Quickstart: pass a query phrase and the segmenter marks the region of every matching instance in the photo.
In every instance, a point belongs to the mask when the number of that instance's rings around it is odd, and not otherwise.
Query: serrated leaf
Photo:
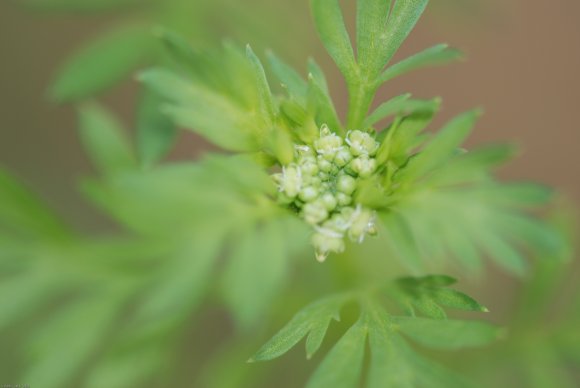
[[[309,358],[317,351],[332,320],[339,320],[339,313],[341,308],[351,297],[347,295],[340,295],[323,299],[309,305],[297,313],[287,325],[283,328],[256,353],[250,360],[250,362],[271,360],[282,355],[292,348],[303,338],[307,335],[307,357]]]
[[[329,352],[306,384],[306,388],[354,388],[359,386],[359,382],[361,378],[366,341],[368,330],[367,325],[361,320],[360,320],[349,329]]]
[[[80,134],[81,140],[95,167],[103,174],[112,174],[128,170],[133,170],[136,166],[136,159],[130,145],[126,134],[119,121],[110,113],[100,106],[94,103],[92,104],[86,104],[79,107],[79,118]]]
[[[498,328],[485,322],[477,321],[443,320],[412,317],[392,317],[393,322],[397,324],[400,331],[422,345],[433,348],[440,349],[455,350],[470,347],[475,347],[487,345],[499,338],[500,331]]]
[[[345,26],[341,9],[338,0],[311,0],[311,6],[318,33],[326,49],[335,62],[338,67],[347,80],[353,80],[356,76],[356,65],[353,51],[348,33]]]
[[[98,38],[82,49],[67,61],[61,68],[51,89],[51,96],[59,101],[67,101],[83,99],[94,95],[112,86],[121,80],[143,63],[151,53],[152,45],[152,40],[147,28],[141,25],[123,25]]]
[[[442,65],[461,59],[464,55],[459,51],[449,47],[445,44],[439,44],[414,55],[391,66],[385,70],[379,78],[377,82],[381,84],[404,74],[424,67]]]
[[[151,166],[166,154],[174,143],[177,133],[175,126],[161,110],[162,99],[150,91],[145,91],[142,95],[137,110],[137,150],[140,157],[141,164],[145,166]]]

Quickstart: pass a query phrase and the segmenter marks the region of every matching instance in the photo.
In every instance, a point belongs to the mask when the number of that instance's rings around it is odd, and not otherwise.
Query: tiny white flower
[[[367,155],[363,154],[353,160],[350,164],[351,169],[361,177],[365,178],[369,177],[373,174],[376,169],[377,165],[376,164],[376,160],[371,158]]]
[[[357,130],[347,132],[346,142],[350,147],[351,153],[356,156],[365,155],[374,155],[378,148],[378,144],[368,133]]]

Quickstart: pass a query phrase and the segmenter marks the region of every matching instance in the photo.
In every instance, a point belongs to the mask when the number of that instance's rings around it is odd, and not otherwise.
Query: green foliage
[[[231,318],[234,328],[218,328],[222,342],[246,342],[288,315],[288,307],[311,301],[249,360],[264,361],[280,357],[304,339],[307,359],[326,352],[307,383],[311,387],[465,387],[470,383],[429,358],[438,356],[434,350],[459,350],[489,345],[507,333],[485,322],[448,319],[446,308],[478,313],[488,310],[468,295],[449,287],[457,281],[446,275],[426,275],[460,263],[459,270],[480,271],[485,257],[512,274],[525,275],[530,264],[558,266],[568,244],[557,224],[541,217],[552,199],[552,190],[532,183],[503,183],[494,178],[494,170],[513,156],[513,147],[496,144],[469,151],[461,148],[480,114],[474,110],[457,116],[436,133],[427,130],[441,103],[440,99],[419,100],[406,93],[385,102],[369,115],[376,91],[383,83],[422,67],[443,64],[460,58],[459,52],[440,44],[390,66],[391,60],[424,11],[428,0],[358,0],[356,11],[356,48],[352,46],[338,0],[311,0],[311,7],[322,42],[345,78],[349,93],[347,123],[342,122],[329,91],[330,80],[313,60],[308,60],[306,77],[270,51],[266,68],[249,45],[244,51],[230,41],[215,49],[192,48],[186,38],[165,28],[156,32],[165,49],[157,51],[145,27],[124,27],[103,37],[68,63],[53,90],[60,100],[86,99],[116,82],[152,56],[157,64],[137,76],[146,86],[138,107],[135,145],[118,119],[96,102],[78,106],[81,142],[99,175],[82,181],[82,193],[119,226],[115,237],[89,238],[76,233],[11,176],[0,171],[0,329],[10,329],[50,308],[50,318],[31,325],[22,355],[25,366],[22,380],[35,386],[129,387],[146,384],[169,385],[179,370],[184,354],[211,359],[209,371],[236,364],[235,377],[201,377],[200,381],[242,386],[236,377],[251,374],[235,349],[220,358],[203,347],[204,318],[217,310]],[[533,342],[541,349],[532,353],[526,344],[537,317],[520,314],[512,327],[527,329],[494,347],[505,347],[537,367],[578,357],[573,329],[564,324],[555,344],[544,339]],[[210,153],[196,162],[158,163],[175,142],[176,126],[192,131],[229,153]],[[84,10],[131,6],[131,2],[92,1],[82,5],[63,0],[34,1],[28,3],[55,9]],[[372,272],[381,277],[395,266],[395,258],[417,277],[403,277],[373,288],[367,275]],[[308,237],[319,253],[342,252],[349,237],[345,255],[331,256],[324,267],[298,260],[309,248]],[[355,244],[376,233],[380,266]],[[156,6],[173,15],[200,6],[198,2],[168,2]],[[346,308],[358,306],[358,314],[350,323]],[[552,368],[537,381],[548,381],[557,367]],[[198,335],[196,347],[184,342],[191,335]],[[305,188],[320,190],[307,198]],[[345,329],[337,339],[335,329],[341,325]],[[311,303],[316,294],[328,295]],[[281,93],[271,86],[282,83]],[[544,259],[532,263],[527,256]]]
[[[368,375],[365,379],[367,387],[402,386],[458,386],[460,379],[449,372],[432,364],[414,351],[406,342],[405,337],[428,348],[455,350],[461,348],[487,345],[497,339],[500,332],[496,327],[482,322],[395,316],[388,314],[369,292],[340,295],[318,301],[304,308],[279,332],[252,357],[249,361],[261,361],[268,360],[281,356],[306,336],[307,357],[310,358],[319,348],[332,320],[339,320],[341,307],[350,302],[356,301],[360,308],[359,318],[344,334],[326,355],[307,383],[307,387],[358,387],[361,383],[366,342],[370,343],[370,355]],[[455,280],[444,276],[433,276],[419,279],[407,278],[396,281],[395,283],[405,283],[408,289],[415,289],[418,294],[423,283],[433,284],[448,283]],[[464,294],[457,293],[462,301],[451,304],[472,309],[472,304],[480,305]]]

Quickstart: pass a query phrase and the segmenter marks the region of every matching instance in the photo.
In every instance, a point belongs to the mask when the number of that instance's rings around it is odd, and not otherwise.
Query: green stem
[[[349,130],[360,129],[367,115],[373,100],[375,92],[374,88],[366,83],[358,80],[360,82],[351,83],[348,88],[350,97],[349,102],[349,108],[347,124],[347,129]]]

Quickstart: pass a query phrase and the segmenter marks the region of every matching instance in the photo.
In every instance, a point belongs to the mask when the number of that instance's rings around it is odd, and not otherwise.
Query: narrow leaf
[[[51,96],[58,101],[68,101],[86,98],[94,95],[114,85],[125,77],[138,66],[146,60],[151,53],[152,41],[147,28],[140,25],[125,25],[111,31],[95,40],[72,57],[62,66],[51,89]]]
[[[379,48],[381,39],[387,28],[387,22],[391,5],[391,0],[357,0],[357,16],[356,20],[357,34],[357,50],[358,62],[362,72],[373,77],[377,75],[384,65],[381,60],[382,52]]]
[[[463,58],[463,54],[459,51],[449,47],[445,44],[441,44],[425,50],[395,64],[386,69],[378,79],[378,83],[381,84],[397,77],[418,69],[425,67],[443,65]]]
[[[273,52],[269,51],[267,57],[273,72],[276,76],[287,89],[290,96],[291,97],[301,102],[305,101],[308,86],[306,82],[292,67],[285,63],[278,57]]]
[[[260,110],[263,118],[269,118],[272,122],[275,116],[274,105],[272,99],[272,95],[266,76],[262,63],[253,51],[249,45],[246,46],[246,54],[252,66],[254,72],[256,83],[256,87],[258,94]]]

